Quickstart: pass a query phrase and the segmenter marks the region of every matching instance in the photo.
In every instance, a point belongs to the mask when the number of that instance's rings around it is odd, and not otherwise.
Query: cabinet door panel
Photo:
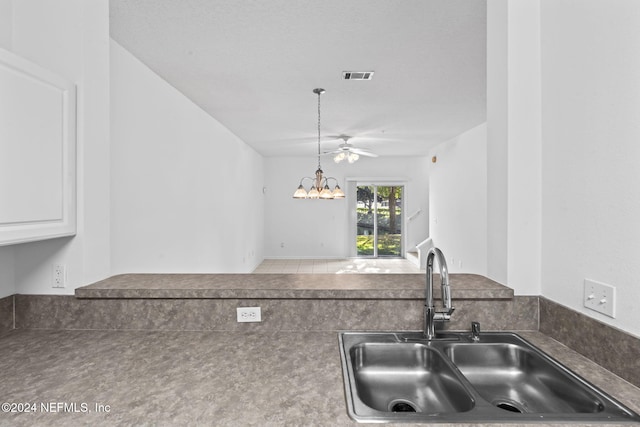
[[[76,102],[74,85],[46,70],[7,51],[0,50],[0,245],[38,240],[74,234],[76,226],[75,179],[76,175],[75,152],[76,143],[75,120]]]

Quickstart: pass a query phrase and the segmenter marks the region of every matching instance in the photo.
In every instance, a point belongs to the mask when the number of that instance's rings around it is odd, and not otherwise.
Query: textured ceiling
[[[313,155],[316,151],[317,119],[317,96],[311,91],[318,86],[327,90],[322,99],[322,150],[332,150],[341,142],[334,137],[343,134],[353,136],[351,143],[358,147],[366,147],[381,155],[424,155],[432,147],[485,121],[486,97],[486,0],[110,0],[111,37],[264,156]],[[376,71],[372,81],[343,81],[342,71]]]

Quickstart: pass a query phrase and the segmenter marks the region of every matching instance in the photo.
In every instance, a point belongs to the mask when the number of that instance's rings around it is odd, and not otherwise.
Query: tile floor
[[[351,259],[266,259],[255,269],[253,273],[261,273],[282,274],[291,273],[314,274],[378,274],[421,273],[422,271],[412,262],[406,259],[392,258],[380,258],[376,259],[358,258]]]

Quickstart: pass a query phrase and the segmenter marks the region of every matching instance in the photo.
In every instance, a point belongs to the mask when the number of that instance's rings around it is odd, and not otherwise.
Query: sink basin
[[[363,343],[352,347],[350,351],[351,366],[355,385],[359,398],[366,407],[385,412],[418,412],[432,414],[467,411],[473,408],[474,401],[454,370],[445,360],[441,353],[422,344],[414,343]]]
[[[342,332],[339,337],[348,413],[354,420],[365,422],[554,422],[640,422],[640,416],[624,406],[559,363],[516,334],[508,333],[483,333],[480,342],[473,342],[468,334],[449,333],[438,339],[427,341],[420,332]]]
[[[460,343],[445,347],[445,352],[452,361],[483,399],[502,409],[525,413],[596,413],[604,411],[604,406],[597,394],[572,374],[550,362],[534,351],[521,345],[509,343],[478,343],[464,344]]]

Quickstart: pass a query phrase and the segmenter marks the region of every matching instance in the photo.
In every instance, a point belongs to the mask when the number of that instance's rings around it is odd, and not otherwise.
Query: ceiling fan
[[[345,142],[340,144],[336,150],[324,152],[323,155],[335,155],[333,160],[337,163],[344,161],[342,160],[346,160],[350,163],[353,163],[358,160],[360,156],[373,157],[378,157],[378,155],[365,148],[357,148],[348,142],[352,137],[345,135],[341,135],[337,137]]]

